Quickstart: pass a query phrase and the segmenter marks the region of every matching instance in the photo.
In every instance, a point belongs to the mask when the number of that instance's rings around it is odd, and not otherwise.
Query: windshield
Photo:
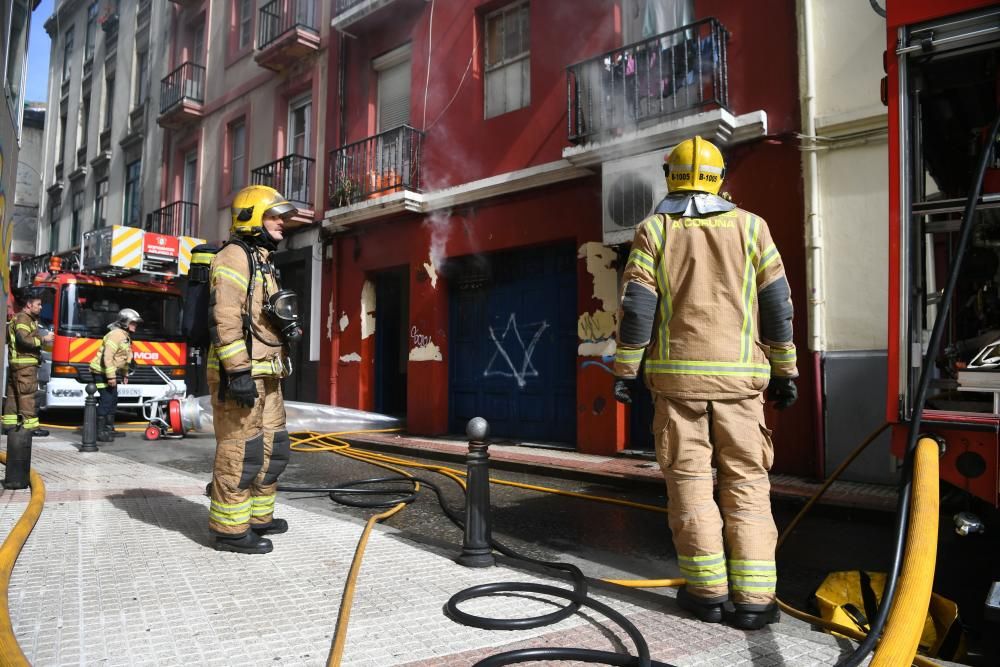
[[[96,338],[102,338],[108,331],[108,325],[116,321],[118,312],[123,308],[131,308],[138,311],[143,320],[133,337],[137,340],[172,341],[183,340],[181,332],[181,301],[177,295],[96,285],[66,284],[62,290],[58,334],[66,336]]]

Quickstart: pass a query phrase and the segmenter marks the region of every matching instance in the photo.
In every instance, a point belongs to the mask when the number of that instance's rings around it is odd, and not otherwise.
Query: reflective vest
[[[42,341],[36,319],[26,312],[22,311],[16,314],[8,324],[8,351],[10,365],[20,367],[40,365]]]

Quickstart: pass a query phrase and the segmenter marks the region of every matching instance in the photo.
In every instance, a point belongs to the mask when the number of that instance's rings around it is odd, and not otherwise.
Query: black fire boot
[[[737,629],[746,630],[758,630],[779,620],[780,612],[776,601],[768,604],[731,603],[724,605],[724,612],[728,623]]]
[[[32,433],[33,437],[45,437],[50,435],[50,431],[46,429],[42,428],[35,428]]]
[[[114,438],[113,434],[110,429],[107,422],[107,418],[102,416],[97,417],[98,422],[97,427],[98,427],[97,438],[97,442],[113,442]]]
[[[115,419],[115,415],[113,414],[106,417],[108,425],[108,427],[112,434],[113,438],[121,438],[126,437],[126,433],[116,430],[114,426]]]
[[[253,530],[249,530],[245,533],[238,536],[225,536],[216,534],[215,540],[214,549],[220,551],[225,551],[248,554],[265,554],[273,551],[273,546],[271,541],[258,535]]]
[[[678,588],[677,603],[683,609],[693,614],[700,620],[707,623],[720,623],[723,619],[723,604],[728,600],[728,596],[724,595],[711,598],[705,598],[693,595],[688,593],[685,586]]]
[[[286,520],[278,518],[273,518],[272,521],[266,524],[251,525],[251,530],[257,534],[262,536],[265,535],[282,534],[288,531],[288,524]]]

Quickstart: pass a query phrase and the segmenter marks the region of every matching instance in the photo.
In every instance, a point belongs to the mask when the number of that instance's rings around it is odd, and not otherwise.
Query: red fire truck
[[[180,390],[184,390],[188,348],[181,332],[182,290],[175,279],[187,273],[192,248],[204,241],[190,237],[178,237],[148,232],[135,228],[115,226],[92,231],[85,235],[82,252],[53,257],[44,255],[21,262],[15,275],[19,286],[33,285],[45,289],[41,324],[55,333],[55,340],[44,352],[44,362],[39,374],[39,405],[42,409],[83,407],[89,365],[120,308],[134,308],[143,317],[143,323],[133,336],[133,350],[136,366],[127,384],[119,386],[119,406],[138,407],[145,400],[161,397],[167,388],[167,381],[153,369],[158,368]]]

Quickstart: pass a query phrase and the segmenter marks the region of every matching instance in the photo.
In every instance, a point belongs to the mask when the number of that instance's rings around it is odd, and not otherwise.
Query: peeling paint
[[[617,311],[618,285],[617,271],[614,265],[617,260],[617,255],[614,249],[608,247],[598,242],[587,242],[578,249],[578,258],[586,258],[587,271],[593,276],[593,297],[601,301],[603,310],[613,312]]]
[[[366,280],[363,285],[361,296],[361,336],[362,340],[367,339],[375,333],[376,319],[375,320],[376,300],[375,286],[372,281]]]
[[[616,323],[616,317],[614,313],[602,310],[599,310],[592,314],[588,313],[582,314],[578,320],[578,338],[582,341],[603,341],[613,337],[615,333]]]
[[[436,289],[436,285],[438,277],[432,258],[432,261],[422,264],[431,282],[432,288]]]
[[[349,324],[349,319],[346,311],[342,311],[341,316],[339,320],[339,330],[342,332],[346,331]]]
[[[350,354],[340,356],[340,361],[344,363],[360,363],[362,359],[359,353],[352,353]]]
[[[331,341],[333,336],[334,304],[333,295],[331,294],[328,306],[328,311],[326,325],[326,340]]]
[[[585,357],[601,357],[614,356],[616,349],[616,342],[612,339],[602,341],[581,343],[578,347],[578,356]]]
[[[431,341],[425,345],[413,348],[409,352],[409,361],[444,361],[439,347]]]

